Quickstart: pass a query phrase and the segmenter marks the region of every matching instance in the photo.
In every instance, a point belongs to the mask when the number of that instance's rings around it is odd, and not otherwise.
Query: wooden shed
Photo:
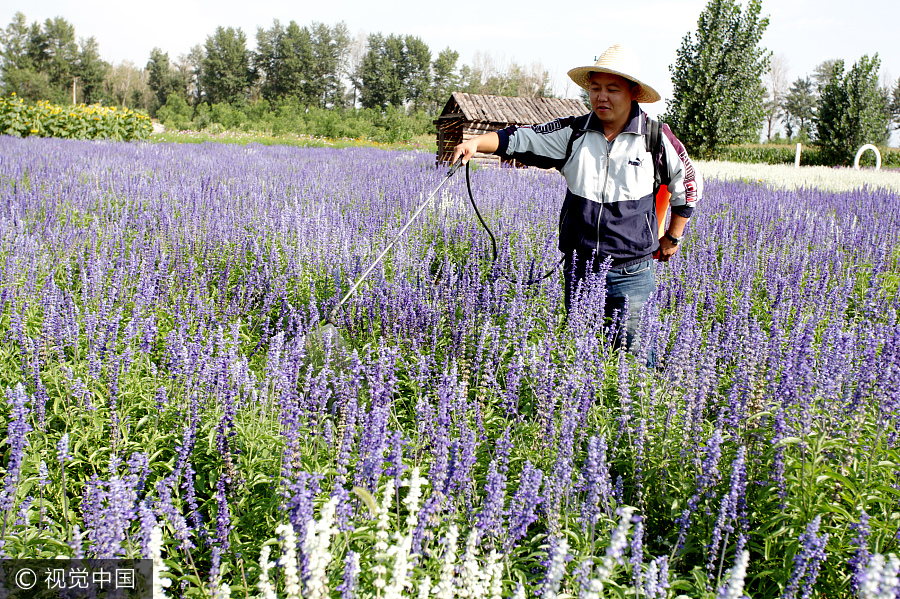
[[[437,163],[444,164],[450,161],[453,149],[456,145],[475,136],[512,125],[531,125],[543,123],[562,117],[587,114],[588,109],[580,100],[570,99],[507,97],[453,92],[442,112],[434,122],[437,128]],[[480,163],[501,163],[500,156],[477,153],[473,159]],[[510,159],[502,163],[512,163]]]

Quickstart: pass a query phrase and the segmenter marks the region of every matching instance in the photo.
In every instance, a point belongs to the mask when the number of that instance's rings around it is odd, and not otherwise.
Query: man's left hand
[[[659,262],[667,262],[677,253],[679,246],[675,244],[665,237],[662,237],[659,241],[660,245]]]

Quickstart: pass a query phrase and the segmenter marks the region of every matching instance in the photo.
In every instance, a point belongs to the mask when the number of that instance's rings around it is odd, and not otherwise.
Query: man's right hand
[[[454,147],[451,159],[451,164],[454,164],[458,158],[462,157],[462,163],[466,164],[476,152],[488,153],[496,151],[499,146],[499,136],[494,132],[490,132],[470,139]]]

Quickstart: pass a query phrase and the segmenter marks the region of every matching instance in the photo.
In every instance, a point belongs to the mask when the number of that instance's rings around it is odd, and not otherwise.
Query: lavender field
[[[565,182],[555,173],[489,168],[472,173],[480,208],[499,238],[500,257],[492,263],[490,241],[471,212],[459,173],[337,316],[348,345],[313,353],[306,339],[445,174],[428,154],[381,150],[59,141],[2,137],[0,145],[0,442],[0,556],[148,557],[157,560],[155,597],[664,597],[900,597],[900,321],[900,194],[879,184],[851,190],[711,178],[678,258],[656,268],[661,291],[645,312],[638,358],[611,350],[603,320],[603,286],[589,279],[565,318],[561,272],[531,288],[520,283],[556,263],[556,224]],[[658,368],[645,367],[652,347]]]

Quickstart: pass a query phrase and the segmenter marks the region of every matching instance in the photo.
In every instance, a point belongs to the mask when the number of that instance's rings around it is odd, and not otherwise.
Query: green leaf
[[[377,515],[378,511],[377,503],[373,495],[368,491],[362,487],[354,486],[351,491],[359,497],[368,508],[370,513],[374,517]]]

